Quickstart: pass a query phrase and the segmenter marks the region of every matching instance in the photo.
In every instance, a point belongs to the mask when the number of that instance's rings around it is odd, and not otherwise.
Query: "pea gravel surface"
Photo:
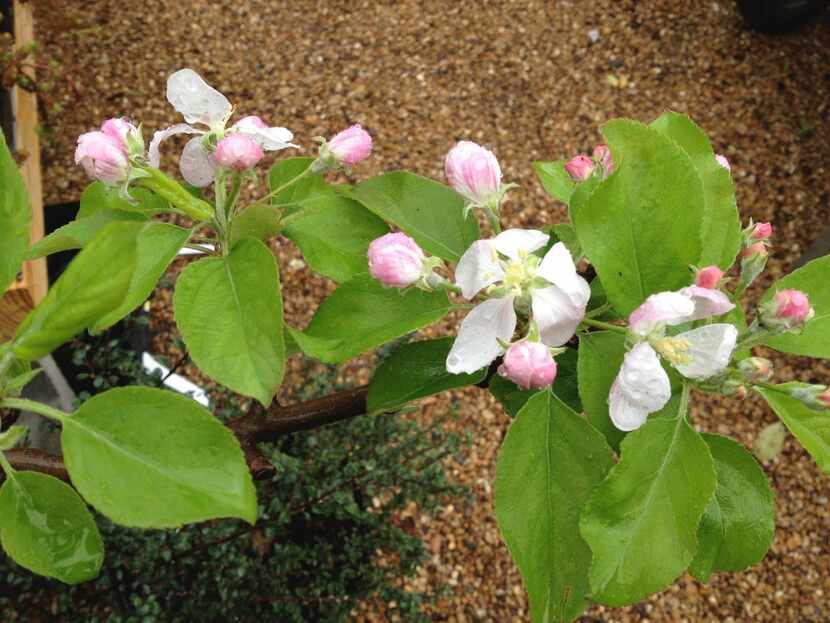
[[[688,113],[709,133],[715,149],[730,159],[742,217],[774,223],[774,251],[764,282],[750,291],[748,301],[756,301],[764,286],[789,269],[830,224],[828,208],[830,140],[830,22],[827,17],[781,37],[747,31],[731,0],[463,1],[148,1],[131,5],[113,1],[74,3],[40,0],[36,3],[37,35],[44,57],[61,62],[63,75],[49,95],[61,108],[49,117],[44,147],[46,203],[76,200],[87,181],[72,161],[75,138],[107,117],[125,115],[142,122],[146,134],[180,120],[164,98],[165,78],[177,68],[192,67],[229,98],[241,114],[258,114],[271,124],[289,127],[306,154],[314,151],[312,136],[328,136],[352,123],[362,123],[375,138],[374,155],[351,172],[351,180],[402,167],[441,180],[443,156],[456,140],[471,139],[494,149],[507,180],[519,183],[504,207],[505,224],[534,228],[564,219],[564,208],[546,197],[531,170],[532,160],[565,158],[601,142],[600,125],[619,115],[649,122],[667,108]],[[774,544],[764,562],[742,573],[716,575],[708,585],[683,576],[671,587],[632,608],[593,607],[582,621],[701,621],[816,622],[830,620],[830,508],[830,481],[791,437],[780,455],[765,467],[777,494],[777,530]],[[427,420],[454,407],[459,411],[453,426],[473,434],[473,445],[446,465],[452,476],[472,489],[475,503],[448,506],[431,518],[412,508],[400,516],[401,525],[424,539],[430,555],[416,579],[404,582],[411,589],[448,586],[451,592],[425,610],[434,621],[527,621],[527,600],[517,571],[499,537],[492,509],[494,465],[509,420],[485,391],[471,389],[423,401],[415,417]],[[748,447],[774,415],[754,396],[742,403],[698,396],[693,415],[700,429],[732,435]],[[310,272],[293,246],[280,239],[272,245],[281,263],[288,321],[302,327],[334,284]],[[779,377],[828,383],[830,370],[820,362],[774,355]],[[369,601],[353,613],[356,621],[395,621],[394,605]],[[342,367],[343,382],[366,382],[373,357],[365,356]],[[169,296],[163,292],[151,302],[157,327],[169,322]],[[283,398],[304,382],[300,365],[292,361]],[[173,173],[181,144],[172,139],[164,150],[164,164]],[[425,335],[450,333],[459,318],[452,317]],[[173,351],[163,339],[157,348]]]

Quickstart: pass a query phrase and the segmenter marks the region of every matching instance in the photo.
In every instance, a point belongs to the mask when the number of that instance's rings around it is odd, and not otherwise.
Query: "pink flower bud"
[[[238,171],[244,171],[252,168],[263,158],[264,152],[251,137],[240,133],[228,134],[217,144],[214,156],[217,163],[221,166]]]
[[[123,143],[126,149],[128,145],[128,139],[130,135],[138,135],[138,128],[125,118],[112,118],[105,121],[101,127],[101,132]]]
[[[423,276],[424,268],[424,253],[413,239],[402,233],[389,233],[373,241],[368,247],[368,262],[370,274],[386,286],[402,288],[412,285]]]
[[[523,389],[538,389],[548,386],[553,383],[557,372],[557,366],[547,346],[540,342],[533,342],[522,340],[511,345],[504,356],[503,363],[498,370],[500,375],[510,380]]]
[[[474,204],[485,205],[492,201],[497,200],[500,195],[501,185],[501,170],[498,161],[492,152],[471,141],[461,141],[449,151],[445,159],[445,176],[453,189]]]
[[[729,162],[727,158],[720,154],[716,154],[715,158],[719,165],[726,169],[726,170],[731,171],[731,167]]]
[[[745,380],[753,384],[763,382],[767,382],[772,379],[774,371],[772,362],[768,359],[760,357],[750,357],[739,362],[739,369]]]
[[[724,275],[724,273],[718,266],[712,265],[698,270],[695,279],[695,285],[702,288],[713,289],[717,288],[720,281]]]
[[[592,174],[594,167],[593,161],[586,154],[579,154],[567,162],[564,167],[566,171],[571,177],[575,181],[581,182],[587,180]]]
[[[371,152],[372,146],[372,138],[358,123],[340,132],[331,139],[327,144],[329,150],[334,156],[338,162],[348,165],[354,165],[368,157]]]
[[[826,408],[830,409],[830,388],[823,391],[816,396],[816,399]]]
[[[611,152],[608,146],[604,144],[595,147],[593,151],[593,158],[601,164],[607,175],[614,170],[614,164],[612,158]]]
[[[763,223],[759,223],[755,224],[754,228],[750,236],[752,240],[763,240],[767,239],[771,237],[773,233],[773,228],[771,224],[767,222]]]
[[[757,242],[742,249],[741,253],[741,257],[746,258],[757,256],[764,257],[768,256],[768,251],[765,244],[762,242]]]
[[[96,131],[83,134],[78,139],[75,154],[75,163],[82,165],[89,177],[110,185],[116,185],[126,180],[129,173],[129,162],[126,146],[121,140],[101,131]]]
[[[802,324],[808,320],[812,315],[813,311],[810,305],[808,296],[802,291],[791,289],[788,289],[777,292],[773,299],[775,307],[775,316],[780,319],[786,319],[791,326],[797,326]]]

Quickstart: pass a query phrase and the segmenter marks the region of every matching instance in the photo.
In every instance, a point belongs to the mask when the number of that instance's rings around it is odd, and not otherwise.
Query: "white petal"
[[[492,241],[499,252],[512,259],[520,259],[520,252],[531,253],[547,244],[549,236],[538,230],[508,229],[497,235]]]
[[[697,320],[722,315],[732,310],[735,306],[724,292],[716,289],[710,289],[693,285],[682,289],[681,288],[680,293],[690,298],[693,302],[695,307],[694,311],[689,320]]]
[[[287,129],[282,127],[253,128],[241,127],[239,131],[253,138],[262,149],[268,151],[275,151],[297,146],[290,142],[293,138],[293,133]]]
[[[507,343],[511,340],[516,324],[516,316],[513,306],[514,296],[487,300],[475,307],[463,320],[457,337],[447,358],[446,365],[448,371],[453,374],[472,373],[488,365],[504,351],[497,338]]]
[[[540,331],[542,342],[549,346],[560,346],[568,341],[574,335],[576,328],[585,316],[585,305],[577,306],[565,292],[556,286],[551,286],[547,288],[535,289],[531,291],[533,317]]]
[[[695,307],[693,302],[689,297],[677,292],[661,292],[648,297],[642,305],[632,312],[629,318],[629,326],[632,332],[641,336],[646,336],[659,326],[664,324],[675,325],[689,321]]]
[[[558,242],[549,250],[543,259],[537,271],[538,275],[558,287],[570,296],[576,306],[586,306],[590,296],[590,287],[586,280],[579,276],[571,255],[564,243]]]
[[[482,289],[502,279],[504,275],[497,253],[492,241],[488,240],[479,240],[471,245],[460,259],[455,271],[455,282],[462,290],[462,294],[466,299],[471,299]]]
[[[176,110],[182,114],[188,123],[202,123],[208,125],[223,121],[229,114],[231,110],[230,102],[218,91],[209,85],[194,71],[186,68],[175,72],[167,80],[167,99]]]
[[[648,414],[659,410],[667,403],[671,396],[671,389],[668,376],[661,364],[658,355],[647,342],[639,342],[625,355],[623,363],[609,394],[609,413],[614,424],[621,430],[634,430],[642,424]]]
[[[155,132],[151,141],[148,154],[149,162],[152,167],[158,168],[160,163],[160,157],[159,148],[161,142],[171,136],[181,134],[200,134],[204,132],[187,124],[176,124],[165,129]]]
[[[719,323],[705,326],[678,334],[675,339],[686,339],[690,344],[687,354],[691,360],[687,363],[675,365],[676,369],[685,377],[693,379],[705,379],[716,375],[723,371],[729,363],[736,344],[738,332],[735,326],[727,323]]]
[[[190,184],[197,187],[203,187],[209,185],[214,179],[216,165],[212,156],[206,152],[203,146],[201,137],[196,137],[188,141],[182,153],[180,159],[180,170],[185,180]]]

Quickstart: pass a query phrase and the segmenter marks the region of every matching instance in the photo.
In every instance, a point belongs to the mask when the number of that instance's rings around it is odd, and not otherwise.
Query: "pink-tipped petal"
[[[648,297],[642,305],[632,312],[629,318],[629,327],[631,331],[640,336],[646,336],[662,325],[677,325],[688,321],[690,316],[694,313],[695,306],[693,301],[688,297],[678,292],[661,292]]]
[[[688,320],[697,320],[725,314],[732,310],[735,306],[729,299],[725,293],[719,290],[706,288],[695,285],[680,289],[680,293],[690,298],[694,304],[694,310]]]

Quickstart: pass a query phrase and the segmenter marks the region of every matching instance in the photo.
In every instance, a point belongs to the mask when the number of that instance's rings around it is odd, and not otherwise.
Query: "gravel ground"
[[[142,121],[148,132],[179,121],[163,97],[166,76],[179,67],[192,66],[237,104],[243,114],[255,113],[294,130],[299,143],[310,149],[312,136],[329,135],[352,121],[364,124],[376,138],[375,155],[356,172],[360,177],[403,167],[441,180],[443,156],[457,139],[468,138],[491,146],[501,160],[506,180],[520,183],[504,209],[510,225],[536,227],[563,219],[564,210],[547,199],[530,171],[532,160],[565,157],[600,142],[599,125],[610,117],[626,116],[649,121],[668,108],[686,112],[708,131],[715,147],[732,161],[742,217],[773,221],[777,233],[768,279],[787,270],[828,224],[830,135],[828,97],[830,86],[830,22],[824,20],[786,37],[770,37],[745,31],[732,1],[633,0],[469,2],[410,1],[148,1],[128,10],[122,1],[97,1],[74,4],[40,0],[38,36],[46,54],[62,61],[68,79],[53,95],[63,105],[44,153],[46,202],[68,201],[78,196],[86,181],[71,161],[75,137],[105,117],[126,114]],[[592,609],[583,621],[830,621],[830,575],[830,481],[791,438],[782,455],[766,468],[778,498],[776,540],[765,562],[744,573],[718,575],[706,586],[685,576],[664,592],[630,609]],[[475,432],[474,446],[448,469],[475,492],[477,503],[427,519],[412,508],[410,514],[432,553],[415,586],[448,584],[455,592],[428,611],[434,621],[526,621],[526,599],[516,570],[498,536],[491,505],[495,457],[509,420],[486,393],[471,390],[426,401],[417,417],[425,418],[459,404],[458,427]],[[756,398],[741,405],[709,399],[696,402],[695,419],[702,429],[733,434],[748,446],[773,416]],[[308,272],[289,243],[274,244],[283,267],[289,321],[302,326],[332,285]],[[783,379],[793,374],[806,381],[829,382],[827,366],[805,359],[775,357]],[[355,620],[386,621],[383,604],[365,604]],[[368,357],[344,367],[343,376],[360,382],[367,374]],[[167,302],[157,299],[153,308],[163,313]],[[166,162],[176,160],[171,144]]]

